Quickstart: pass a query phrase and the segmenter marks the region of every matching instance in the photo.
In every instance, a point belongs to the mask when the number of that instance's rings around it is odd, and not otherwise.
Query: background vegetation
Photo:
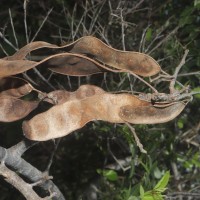
[[[116,125],[103,122],[91,122],[83,128],[61,139],[56,151],[50,173],[54,176],[54,181],[67,199],[84,199],[93,200],[97,199],[130,200],[137,199],[147,191],[151,191],[143,199],[150,195],[149,199],[153,198],[151,194],[161,200],[160,191],[156,192],[155,187],[165,173],[165,181],[160,183],[166,185],[169,171],[170,177],[164,199],[200,199],[200,156],[199,149],[200,137],[199,133],[200,127],[200,114],[199,102],[200,96],[196,95],[179,117],[172,121],[165,124],[153,125],[138,125],[134,127],[147,154],[141,153],[135,143],[132,133],[126,125]],[[13,54],[16,50],[32,40],[41,40],[60,45],[68,43],[86,35],[93,35],[115,48],[123,50],[137,51],[147,53],[157,60],[166,73],[173,74],[176,67],[182,59],[185,49],[189,49],[189,53],[178,77],[178,81],[185,85],[190,85],[191,90],[200,91],[200,1],[176,0],[161,1],[157,0],[150,1],[142,0],[129,1],[100,0],[58,0],[40,1],[30,0],[24,2],[20,0],[1,1],[0,12],[0,57]],[[128,90],[132,92],[150,92],[149,88],[136,78],[125,75],[127,74],[111,75],[106,74],[80,78],[68,77],[56,74],[43,74],[54,87],[75,91],[81,84],[90,83],[100,86],[109,91]],[[25,154],[25,159],[41,170],[45,170],[50,156],[55,147],[53,140],[38,144]],[[10,147],[22,139],[21,121],[13,123],[0,123],[1,146]],[[24,199],[21,195],[1,179],[0,192],[0,199]],[[162,77],[150,83],[161,92],[169,93],[167,81]],[[50,87],[31,71],[29,75],[37,82],[41,82],[45,88],[51,91]],[[27,24],[27,34],[25,28]],[[24,23],[26,17],[27,23]]]

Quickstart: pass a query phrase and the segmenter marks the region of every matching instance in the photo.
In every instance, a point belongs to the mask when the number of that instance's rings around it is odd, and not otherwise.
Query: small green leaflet
[[[152,38],[152,28],[148,28],[147,33],[146,31],[146,36],[145,36],[147,41],[150,41]]]
[[[118,180],[118,175],[116,171],[112,170],[101,170],[99,169],[98,168],[97,173],[102,175],[110,181],[114,181]]]
[[[196,98],[200,99],[200,87],[197,87],[192,90],[192,92],[196,92],[197,94],[194,95],[194,97],[196,97]],[[199,94],[198,94],[199,93]]]
[[[200,4],[200,0],[195,0],[194,2],[194,6],[198,6],[196,5]]]
[[[166,187],[169,181],[170,176],[170,172],[168,170],[161,179],[152,190],[145,192],[144,193],[144,189],[141,185],[140,188],[140,198],[143,200],[163,200],[163,197],[162,193],[167,189]]]
[[[166,187],[169,181],[170,176],[170,172],[168,170],[161,179],[156,185],[154,188],[154,189],[158,191],[163,192],[166,190]]]

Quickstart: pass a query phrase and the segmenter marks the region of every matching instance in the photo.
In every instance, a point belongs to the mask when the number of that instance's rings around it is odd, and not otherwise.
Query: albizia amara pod
[[[97,94],[91,96],[83,98],[75,98],[60,104],[54,106],[47,111],[39,114],[32,118],[31,120],[23,122],[23,132],[26,137],[31,140],[41,141],[45,141],[51,139],[62,137],[74,131],[83,127],[87,123],[91,121],[100,120],[109,122],[114,123],[122,123],[129,122],[135,124],[150,124],[163,123],[171,120],[177,116],[184,108],[186,104],[182,102],[176,102],[169,104],[156,104],[152,105],[152,103],[141,100],[136,96],[128,94],[112,94],[104,92]]]
[[[27,101],[12,97],[13,96],[0,96],[0,122],[12,122],[18,120],[19,120],[25,117],[38,106],[38,102],[36,101]]]
[[[3,95],[11,96],[14,97],[19,98],[26,95],[30,93],[33,89],[32,85],[25,80],[21,78],[10,76],[12,77],[8,77],[2,78],[0,80],[0,98]]]
[[[18,120],[19,120],[25,117],[38,106],[39,101],[28,101],[20,99],[22,97],[30,93],[34,88],[28,82],[21,78],[13,77],[8,77],[0,79],[0,122],[12,122]]]
[[[67,72],[66,66],[72,66],[68,63],[70,62],[66,55],[65,57],[61,57],[61,53],[68,53],[74,60],[78,58],[82,56],[90,61],[93,60],[93,66],[89,67],[88,73],[87,71],[82,74],[75,71],[70,73],[73,75],[87,75],[102,72],[98,67],[103,68],[106,66],[107,70],[118,70],[132,73],[146,77],[147,76],[151,76],[156,74],[160,71],[160,67],[158,63],[151,57],[145,54],[137,52],[129,51],[121,51],[108,46],[100,40],[94,37],[90,36],[86,36],[79,39],[74,42],[67,45],[61,47],[41,41],[33,42],[28,44],[21,49],[12,56],[7,57],[1,60],[0,61],[1,66],[8,64],[10,65],[10,68],[12,68],[13,62],[11,61],[17,61],[21,60],[21,65],[25,66],[25,63],[24,63],[26,56],[32,52],[37,55],[39,51],[39,55],[45,55],[46,51],[48,55],[42,57],[41,63],[30,63],[25,67],[21,68],[18,73],[20,73],[23,71],[28,70],[39,65],[39,64],[44,63],[48,67],[47,61],[51,63],[48,64],[53,68],[52,70],[56,72],[71,75]],[[83,62],[83,65],[79,64],[79,71],[81,67],[84,72],[84,64],[89,66]],[[10,61],[10,64],[2,61]],[[0,69],[0,75],[2,78],[2,74]],[[56,56],[60,53],[60,57]],[[79,58],[79,62],[83,60]],[[63,66],[59,69],[58,66]],[[49,54],[49,51],[53,51]],[[6,74],[4,72],[4,77]],[[74,62],[77,63],[77,61]]]
[[[45,101],[54,104],[61,104],[67,101],[76,100],[84,99],[85,98],[95,95],[97,95],[105,93],[106,92],[102,89],[96,86],[92,85],[81,85],[76,91],[72,92],[71,92],[64,90],[56,90],[51,92],[46,95],[46,98],[42,99]]]
[[[103,72],[106,70],[104,66],[89,58],[82,55],[77,54],[65,53],[60,53],[62,54],[57,54],[50,56],[47,57],[38,62],[34,61],[26,60],[8,60],[0,59],[0,78],[6,77],[18,74],[37,67],[39,68],[43,67],[60,74],[75,76],[84,76]]]

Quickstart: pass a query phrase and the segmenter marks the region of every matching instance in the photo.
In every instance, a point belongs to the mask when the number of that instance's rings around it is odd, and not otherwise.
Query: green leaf
[[[163,193],[166,189],[166,187],[169,181],[170,176],[170,172],[168,170],[161,179],[156,185],[153,190],[151,190],[146,192],[145,193],[143,188],[144,187],[140,186],[140,198],[143,200],[163,200],[163,198],[162,191]]]
[[[161,179],[156,185],[154,188],[156,190],[163,192],[165,189],[169,181],[170,176],[170,172],[168,170]]]
[[[149,27],[146,33],[146,37],[145,35],[147,41],[150,41],[152,38],[152,29],[150,28]]]
[[[200,0],[195,0],[194,3],[194,5],[195,7],[199,5],[200,4]]]
[[[149,172],[148,166],[141,161],[140,162],[140,163],[148,174],[149,174],[150,170]]]
[[[154,174],[155,178],[160,179],[162,175],[162,173],[157,166],[154,171]]]
[[[200,87],[197,87],[193,89],[192,92],[199,92],[199,94],[195,94],[194,97],[200,99]]]
[[[151,196],[147,197],[145,197],[141,200],[155,200],[155,198]]]
[[[181,17],[186,17],[191,16],[192,12],[193,14],[194,8],[193,7],[187,6],[183,11],[181,14]]]
[[[141,200],[154,200],[156,199],[152,196],[151,195],[143,197],[143,199]]]
[[[191,161],[193,165],[194,164],[196,167],[200,168],[200,164],[199,157],[200,157],[198,152],[193,155],[195,156],[193,156]]]
[[[182,26],[189,24],[192,24],[194,20],[194,16],[188,16],[180,18],[179,25]]]
[[[102,175],[107,179],[110,181],[114,181],[118,180],[118,174],[113,170],[103,170],[97,169],[97,173],[98,173]]]
[[[131,196],[127,199],[130,200],[139,200],[138,197],[134,196]]]
[[[145,192],[144,197],[143,196],[142,200],[163,200],[163,195],[159,192],[154,190],[150,190],[152,191]]]
[[[178,128],[181,129],[184,127],[184,124],[182,119],[179,119],[177,123]]]
[[[142,185],[140,185],[140,198],[142,199],[144,196],[144,189]]]
[[[193,7],[189,7],[189,6],[185,8],[182,13],[181,13],[179,22],[179,26],[183,26],[187,24],[192,24],[193,20],[194,20],[194,16],[192,14],[194,10],[194,9]]]
[[[198,67],[199,65],[200,67],[200,56],[198,56],[197,59],[196,63]]]

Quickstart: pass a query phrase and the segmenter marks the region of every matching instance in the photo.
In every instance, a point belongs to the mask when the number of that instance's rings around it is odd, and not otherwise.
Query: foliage
[[[113,200],[123,199],[134,200],[143,195],[155,192],[159,185],[165,183],[161,189],[168,188],[163,194],[168,198],[172,197],[176,198],[176,191],[184,192],[184,198],[189,200],[191,192],[198,193],[199,179],[199,161],[200,157],[199,148],[199,95],[198,93],[178,118],[167,124],[149,125],[138,125],[134,126],[136,132],[148,155],[141,153],[138,148],[130,130],[124,125],[113,125],[103,122],[90,123],[82,129],[62,139],[56,153],[51,170],[55,181],[67,199],[92,199],[91,194],[97,194],[96,199]],[[115,48],[138,51],[149,54],[158,61],[164,71],[170,74],[174,73],[175,67],[179,64],[185,49],[190,49],[185,64],[178,75],[178,81],[191,87],[193,91],[199,91],[200,41],[199,17],[200,5],[198,0],[191,1],[183,0],[168,1],[164,2],[160,1],[98,1],[94,0],[82,1],[34,1],[30,0],[27,7],[27,21],[29,38],[33,38],[49,11],[53,8],[35,39],[61,45],[68,43],[86,35],[93,35]],[[66,77],[45,72],[44,76],[58,89],[62,88],[73,91],[77,89],[81,84],[89,83],[99,86],[106,90],[115,92],[119,90],[150,92],[149,88],[137,79],[124,73],[120,74],[92,76],[85,78]],[[26,36],[24,30],[23,2],[12,1],[1,1],[0,13],[1,23],[0,32],[16,47],[20,48],[26,44]],[[54,147],[54,143],[49,142],[38,145],[25,154],[25,158],[41,170],[45,169],[50,154]],[[21,121],[12,123],[0,124],[1,146],[9,147],[21,140],[22,136],[21,129]],[[0,191],[1,195],[0,199],[22,199],[19,193],[1,181]],[[1,37],[0,43],[1,47],[0,56],[5,58],[5,52],[11,56],[16,50]],[[150,83],[161,92],[168,93],[168,79],[163,82],[156,80]],[[29,76],[42,85],[42,89],[52,91],[50,87],[33,72],[28,72]],[[11,24],[8,9],[10,8],[18,42],[17,47]],[[124,169],[117,165],[117,161],[128,161],[123,165]],[[166,185],[169,174],[170,170],[170,184]]]
[[[159,200],[163,199],[163,197],[162,193],[166,190],[166,185],[168,184],[170,173],[169,175],[169,171],[167,172],[166,172],[162,178],[156,185],[152,190],[145,192],[144,193],[144,189],[141,185],[140,188],[140,198],[143,200],[148,200],[161,199]]]

